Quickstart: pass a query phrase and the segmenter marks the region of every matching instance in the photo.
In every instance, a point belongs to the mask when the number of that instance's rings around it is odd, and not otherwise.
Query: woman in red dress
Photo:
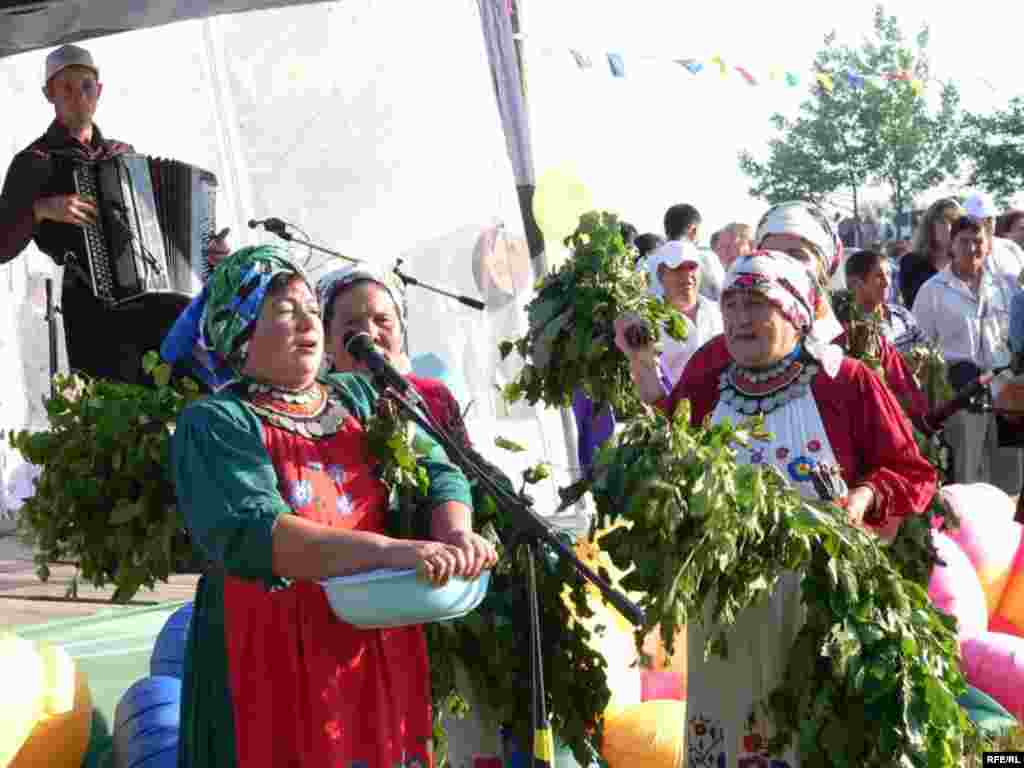
[[[218,266],[184,323],[198,321],[198,328],[174,328],[172,334],[198,340],[198,358],[215,369],[219,391],[190,405],[179,417],[171,449],[178,500],[195,544],[210,563],[198,585],[184,671],[179,764],[183,768],[279,768],[286,765],[319,768],[426,768],[432,765],[430,686],[426,645],[420,627],[362,630],[335,618],[318,580],[381,568],[420,568],[437,584],[456,576],[472,579],[497,560],[493,546],[470,530],[469,484],[433,441],[423,463],[430,477],[431,540],[398,540],[385,535],[386,494],[367,447],[363,425],[375,406],[376,392],[362,374],[318,375],[323,355],[323,331],[317,300],[305,276],[276,249],[265,247],[238,251]]]
[[[690,400],[692,425],[730,419],[734,424],[756,414],[763,415],[771,440],[736,448],[738,462],[775,466],[803,496],[817,498],[810,471],[815,465],[838,466],[850,490],[845,504],[851,523],[890,537],[906,515],[922,513],[937,488],[935,470],[919,453],[908,422],[890,391],[865,365],[843,356],[840,348],[817,335],[816,319],[822,298],[815,279],[804,264],[781,252],[759,251],[737,261],[728,274],[721,299],[727,355],[705,354],[703,367],[696,356],[669,397],[663,398],[653,346],[630,346],[632,320],[623,317],[617,324],[617,342],[630,359],[633,376],[642,397],[672,413],[681,399]],[[768,734],[756,705],[782,682],[786,658],[803,620],[798,575],[786,574],[771,595],[740,614],[728,633],[729,660],[703,658],[704,639],[718,630],[707,617],[704,624],[690,624],[688,643],[688,764],[692,766],[763,764],[757,754],[748,754],[744,745],[759,743]],[[772,756],[772,766],[797,766],[798,758],[793,752]],[[699,733],[716,735],[714,739],[699,738]]]

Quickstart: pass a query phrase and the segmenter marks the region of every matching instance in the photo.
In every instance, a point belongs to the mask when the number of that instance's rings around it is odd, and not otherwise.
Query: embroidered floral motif
[[[325,473],[339,486],[344,484],[346,474],[345,469],[341,464],[331,464],[326,467]]]
[[[789,474],[792,479],[799,482],[806,482],[810,480],[813,468],[817,465],[816,459],[806,456],[799,456],[789,463],[788,468]]]
[[[807,447],[810,452],[815,453],[819,452],[822,448],[822,444],[820,440],[817,439],[813,439],[808,442]]]
[[[293,508],[297,510],[305,506],[311,502],[313,495],[313,491],[311,483],[307,480],[297,480],[292,483],[289,495],[290,503]]]
[[[750,463],[755,464],[760,464],[764,463],[765,457],[763,448],[756,448],[751,451]]]
[[[343,516],[348,516],[352,514],[353,510],[351,498],[347,494],[343,493],[337,497],[336,504],[336,509],[337,513]]]
[[[789,449],[785,447],[779,447],[776,451],[776,458],[781,461],[785,461],[789,455]]]
[[[687,748],[687,768],[726,768],[727,757],[725,747],[726,735],[720,721],[702,716],[691,717],[688,724],[688,731],[686,740]]]

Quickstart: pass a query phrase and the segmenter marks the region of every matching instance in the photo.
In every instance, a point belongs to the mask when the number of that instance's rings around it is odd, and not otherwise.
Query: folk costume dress
[[[808,336],[792,353],[770,369],[750,372],[709,349],[704,356],[713,363],[687,372],[669,398],[660,404],[671,412],[680,398],[690,400],[692,424],[700,424],[708,416],[716,423],[729,418],[734,424],[757,413],[764,414],[766,429],[774,439],[737,450],[739,462],[775,466],[805,498],[817,499],[809,473],[814,464],[838,465],[848,486],[870,485],[877,503],[869,523],[879,529],[897,524],[903,515],[922,513],[935,491],[935,472],[917,450],[909,424],[892,394],[866,366],[852,359],[838,357]],[[782,682],[788,653],[804,620],[798,574],[788,573],[781,578],[773,593],[741,613],[728,633],[728,659],[702,658],[705,639],[719,629],[711,623],[711,599],[705,605],[705,622],[689,625],[686,743],[687,768],[795,768],[800,763],[793,749],[782,755],[768,755],[763,748],[772,733],[758,705]],[[738,285],[760,290],[798,319],[799,327],[810,327],[802,303],[814,307],[811,289],[794,274],[783,271],[783,281],[804,288],[807,299],[796,304],[780,290],[776,276],[790,265],[775,265],[773,259],[790,259],[782,254],[754,254],[737,268],[771,277],[774,285],[730,275],[733,291]]]
[[[187,653],[181,732],[182,765],[204,768],[303,766],[308,767],[425,768],[431,765],[430,681],[425,642],[420,627],[365,631],[336,619],[319,584],[281,579],[271,569],[271,535],[278,515],[294,514],[330,527],[384,533],[387,496],[367,452],[361,424],[371,412],[376,393],[360,374],[341,374],[297,397],[255,385],[223,392],[190,406],[179,421],[174,441],[174,465],[180,503],[197,546],[215,565],[199,582]],[[462,475],[437,455],[425,464],[431,477],[431,501],[438,504],[454,499],[469,504],[468,488]]]
[[[278,277],[309,281],[281,248],[263,246],[242,249],[224,260],[169,333],[160,353],[171,363],[190,359],[216,393],[190,404],[177,419],[171,450],[177,499],[196,548],[209,561],[197,588],[184,669],[178,765],[182,768],[425,768],[432,765],[430,686],[425,641],[420,627],[365,631],[336,619],[319,584],[285,579],[273,571],[272,535],[280,515],[293,514],[332,528],[378,532],[385,531],[386,495],[367,449],[363,427],[376,405],[376,392],[361,374],[330,375],[303,392],[284,392],[243,377],[251,337],[266,298]],[[469,484],[434,442],[423,435],[429,449],[422,461],[430,479],[429,508],[450,501],[470,504]]]

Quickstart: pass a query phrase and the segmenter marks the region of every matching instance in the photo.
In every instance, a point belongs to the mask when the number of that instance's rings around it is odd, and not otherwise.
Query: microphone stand
[[[400,266],[403,262],[403,259],[398,259],[393,271],[399,278],[405,286],[413,285],[453,299],[467,306],[481,311],[486,308],[486,303],[470,297],[449,292],[438,287],[426,284],[401,271]]]
[[[506,490],[485,470],[469,457],[458,443],[441,427],[433,422],[425,409],[425,417],[404,397],[379,377],[373,376],[373,384],[382,397],[392,397],[398,402],[403,412],[444,448],[448,457],[468,476],[476,480],[493,496],[497,505],[507,513],[508,527],[512,529],[510,555],[521,545],[526,549],[529,611],[528,641],[530,648],[531,672],[531,709],[534,728],[531,764],[537,768],[554,768],[553,737],[548,719],[544,686],[540,618],[535,568],[535,559],[541,546],[545,546],[572,564],[577,574],[596,586],[606,600],[610,603],[636,627],[644,626],[645,617],[644,611],[578,559],[574,553],[557,535],[546,522],[533,511],[531,502]]]
[[[294,242],[300,245],[305,246],[313,250],[354,263],[361,263],[362,260],[350,257],[340,253],[315,244],[309,241],[294,236],[282,228],[271,228],[264,225],[265,231],[273,233],[282,239],[289,242]]]

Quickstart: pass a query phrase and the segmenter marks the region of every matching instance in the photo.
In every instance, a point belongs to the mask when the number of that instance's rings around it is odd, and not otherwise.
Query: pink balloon
[[[995,632],[987,632],[962,640],[962,667],[967,681],[996,700],[1019,720],[1024,719],[1024,638]]]
[[[998,487],[984,483],[975,483],[971,484],[952,484],[943,486],[940,491],[940,497],[960,517],[982,518],[987,521],[1011,522],[1015,515],[1015,505],[1012,498]]]
[[[685,699],[679,674],[670,670],[642,670],[641,675],[642,688],[641,698],[642,702],[654,700],[681,700]]]
[[[929,581],[928,594],[937,609],[958,619],[958,636],[962,639],[988,630],[988,614],[985,596],[974,567],[967,556],[953,540],[941,532],[933,532],[933,540],[940,558],[945,562],[946,566],[936,566]]]
[[[1004,520],[1000,514],[989,514],[989,510],[974,508],[962,515],[960,527],[947,532],[949,537],[958,544],[973,564],[986,597],[987,610],[990,616],[995,614],[1014,567],[1018,549],[1024,536],[1024,527],[1017,523]]]

